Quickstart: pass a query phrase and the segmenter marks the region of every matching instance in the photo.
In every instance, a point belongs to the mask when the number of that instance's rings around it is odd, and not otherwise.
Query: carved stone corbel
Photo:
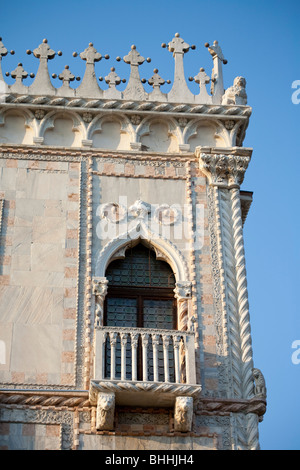
[[[193,397],[186,397],[180,396],[176,397],[174,413],[174,430],[182,432],[191,432],[192,428],[193,410]]]
[[[102,393],[98,392],[97,399],[96,425],[96,429],[103,431],[103,430],[110,431],[114,429],[114,423],[115,401],[115,393]]]

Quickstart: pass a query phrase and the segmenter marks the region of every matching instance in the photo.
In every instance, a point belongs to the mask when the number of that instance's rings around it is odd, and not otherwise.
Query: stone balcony
[[[177,423],[177,429],[183,431],[191,430],[191,415],[195,399],[200,395],[201,386],[196,384],[195,343],[194,332],[188,331],[115,327],[97,327],[95,331],[94,354],[94,376],[90,386],[90,402],[97,406],[97,429],[102,430],[113,429],[112,418],[108,418],[113,412],[115,404],[119,405],[153,407],[174,407],[182,410],[181,414],[188,414],[189,418],[183,420],[184,424]]]

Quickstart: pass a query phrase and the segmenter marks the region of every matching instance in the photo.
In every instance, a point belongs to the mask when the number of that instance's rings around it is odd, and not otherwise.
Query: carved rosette
[[[103,278],[94,278],[93,281],[93,293],[95,296],[96,305],[95,310],[95,327],[99,326],[103,326],[104,306],[104,301],[107,293],[107,289],[108,281],[106,278],[102,277]]]

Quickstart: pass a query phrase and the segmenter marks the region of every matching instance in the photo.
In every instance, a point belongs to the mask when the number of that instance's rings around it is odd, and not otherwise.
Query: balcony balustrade
[[[195,347],[194,332],[173,330],[113,327],[97,327],[95,331],[95,343],[94,376],[95,380],[111,380],[132,381],[176,383],[196,384]]]

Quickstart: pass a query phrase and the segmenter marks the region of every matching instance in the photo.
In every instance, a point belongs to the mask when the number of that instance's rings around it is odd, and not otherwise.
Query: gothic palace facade
[[[40,62],[31,86],[26,85],[27,73],[20,62],[11,74],[12,84],[7,84],[1,66],[9,52],[0,39],[0,442],[0,449],[227,450],[259,450],[259,424],[266,410],[266,390],[263,375],[253,364],[243,233],[245,220],[252,201],[252,193],[240,189],[253,149],[242,147],[251,112],[247,99],[245,78],[237,76],[232,86],[224,90],[222,65],[226,63],[219,43],[205,44],[204,53],[210,54],[214,66],[209,77],[202,67],[193,79],[199,86],[199,94],[191,93],[184,76],[184,56],[192,47],[177,34],[164,46],[174,57],[174,78],[168,94],[163,92],[164,80],[155,68],[147,91],[139,71],[145,60],[133,45],[123,59],[131,74],[122,92],[118,87],[122,81],[113,66],[107,74],[103,88],[96,78],[95,65],[103,58],[91,43],[79,56],[85,63],[85,73],[78,86],[71,85],[75,78],[68,66],[58,75],[62,86],[55,88],[49,75],[48,64],[57,54],[45,40],[31,53]]]

